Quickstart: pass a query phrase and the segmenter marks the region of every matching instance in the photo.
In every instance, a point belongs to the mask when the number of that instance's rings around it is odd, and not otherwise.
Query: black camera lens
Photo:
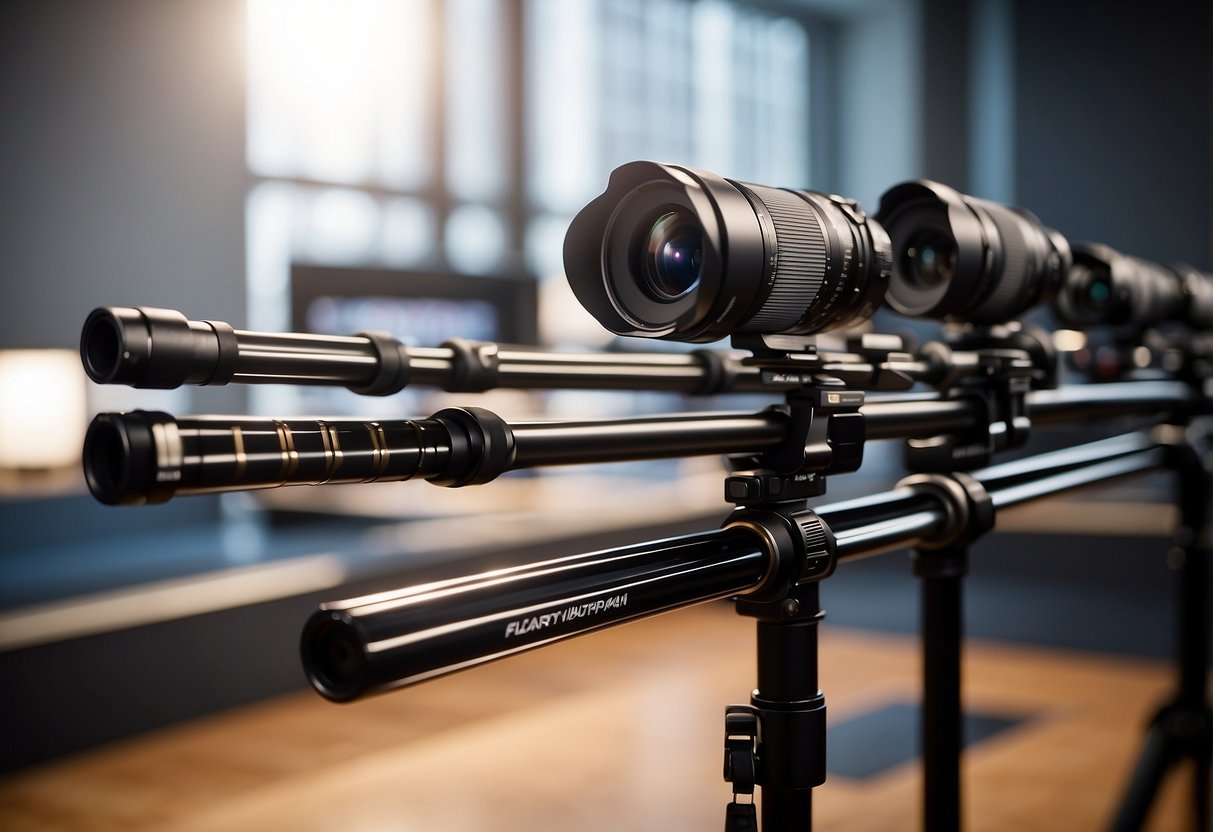
[[[887,299],[891,307],[903,315],[993,324],[1009,320],[1053,296],[1072,262],[1068,243],[1060,234],[1044,227],[1031,212],[967,196],[941,184],[924,180],[900,184],[883,194],[876,218],[885,228],[892,242],[895,265]]]
[[[644,288],[653,299],[659,302],[676,300],[694,289],[699,283],[704,247],[703,230],[694,217],[684,210],[675,208],[661,213],[652,224],[645,238],[637,247],[637,254],[643,259],[639,273],[643,274]]]
[[[1087,323],[1095,323],[1109,318],[1115,306],[1111,272],[1103,268],[1093,268],[1076,262],[1066,279],[1063,291],[1058,300],[1062,302],[1062,297],[1066,298],[1067,313],[1065,317],[1074,322],[1081,320]]]
[[[928,230],[911,240],[902,255],[900,267],[908,280],[925,289],[930,289],[951,280],[955,272],[958,256],[956,241],[945,234],[935,230]]]
[[[1184,266],[1170,267],[1120,253],[1105,244],[1084,243],[1074,246],[1074,264],[1064,282],[1055,304],[1055,312],[1063,322],[1075,326],[1130,324],[1140,326],[1153,326],[1164,322],[1185,323],[1201,328],[1213,327],[1213,277]]]
[[[618,334],[704,343],[743,333],[806,335],[863,321],[881,305],[891,272],[891,251],[886,233],[851,201],[813,192],[769,187],[725,179],[705,171],[650,162],[632,162],[613,171],[606,191],[576,215],[565,238],[564,259],[569,282],[580,302],[607,329]]]

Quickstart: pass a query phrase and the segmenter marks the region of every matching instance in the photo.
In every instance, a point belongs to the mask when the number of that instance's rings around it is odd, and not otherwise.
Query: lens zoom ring
[[[786,190],[746,184],[747,188],[767,207],[774,227],[777,251],[776,268],[769,295],[759,310],[745,325],[745,331],[780,331],[791,327],[803,318],[819,293],[827,267],[827,243],[816,213],[801,196]]]
[[[1007,310],[1021,307],[1020,298],[1026,288],[1025,284],[1030,275],[1028,244],[1024,236],[1022,219],[1002,205],[981,201],[980,205],[987,210],[1001,237],[1003,253],[1003,270],[983,302],[973,309],[969,317],[973,323],[991,323],[1006,320]]]

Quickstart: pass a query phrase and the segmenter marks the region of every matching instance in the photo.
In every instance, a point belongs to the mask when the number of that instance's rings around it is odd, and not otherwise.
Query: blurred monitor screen
[[[487,278],[445,273],[427,273],[386,269],[332,267],[294,265],[291,272],[292,326],[295,330],[348,336],[361,331],[384,331],[410,345],[433,346],[453,337],[517,344],[534,344],[537,339],[537,286],[530,278]]]

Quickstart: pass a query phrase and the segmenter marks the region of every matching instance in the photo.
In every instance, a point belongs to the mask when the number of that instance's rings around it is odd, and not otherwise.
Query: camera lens
[[[1070,317],[1092,323],[1108,319],[1113,308],[1113,289],[1110,271],[1100,268],[1092,268],[1075,262],[1067,278],[1064,292],[1072,306]]]
[[[618,334],[704,343],[743,333],[806,335],[866,320],[881,304],[891,271],[891,251],[886,233],[850,201],[813,192],[769,187],[725,179],[705,171],[650,162],[632,162],[613,171],[606,191],[575,216],[565,240],[564,259],[570,285],[581,303],[607,329]]]
[[[1060,319],[1070,325],[1123,324],[1151,326],[1166,322],[1186,323],[1203,328],[1213,325],[1213,278],[1188,267],[1171,268],[1136,257],[1124,255],[1103,244],[1085,243],[1074,246],[1074,265],[1064,283],[1055,303],[1055,311]]]
[[[640,271],[643,276],[645,290],[655,301],[674,301],[692,291],[699,283],[703,254],[703,232],[698,222],[686,210],[674,209],[662,213],[652,224],[637,253],[644,259]]]
[[[901,269],[908,280],[925,289],[930,289],[951,280],[955,271],[958,255],[955,240],[938,231],[931,230],[921,234],[911,240],[902,256]]]
[[[876,217],[891,237],[895,265],[889,289],[888,303],[901,314],[991,324],[1009,320],[1053,296],[1072,262],[1068,243],[1061,235],[1042,226],[1031,212],[967,196],[941,184],[924,180],[900,184],[883,195]]]

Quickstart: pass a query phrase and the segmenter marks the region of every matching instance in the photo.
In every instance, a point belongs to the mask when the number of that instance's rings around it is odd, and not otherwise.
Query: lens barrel
[[[1152,326],[1166,322],[1185,323],[1201,329],[1213,327],[1213,277],[1186,266],[1170,267],[1121,253],[1106,245],[1095,243],[1084,243],[1074,246],[1074,264],[1055,302],[1055,312],[1063,322],[1077,327],[1098,324]]]
[[[706,171],[651,162],[632,162],[614,170],[605,192],[586,206],[573,220],[565,240],[564,259],[569,282],[580,303],[607,329],[617,334],[705,343],[740,333],[805,335],[853,324],[868,318],[881,305],[890,275],[890,245],[884,230],[850,201],[813,192],[769,187],[724,179]]]
[[[889,306],[904,315],[991,324],[1011,320],[1028,309],[1053,297],[1071,264],[1071,253],[1065,237],[1045,227],[1028,211],[964,195],[940,183],[923,180],[898,184],[883,195],[876,217],[890,235],[893,252],[893,274],[888,293]]]

